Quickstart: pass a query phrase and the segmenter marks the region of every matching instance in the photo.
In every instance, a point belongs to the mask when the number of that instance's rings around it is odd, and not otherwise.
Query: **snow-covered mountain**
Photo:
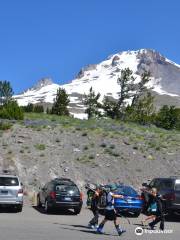
[[[20,105],[26,105],[29,103],[52,103],[55,97],[57,89],[61,87],[65,88],[70,98],[70,112],[79,117],[84,117],[84,108],[82,102],[82,96],[84,93],[88,93],[91,86],[97,92],[101,92],[101,100],[105,94],[114,98],[118,98],[119,86],[117,83],[117,79],[120,74],[120,70],[129,67],[133,72],[136,81],[140,81],[140,76],[145,70],[150,72],[152,77],[148,87],[153,87],[153,91],[159,96],[166,96],[179,104],[180,104],[180,65],[177,64],[169,60],[156,51],[147,49],[142,49],[137,51],[125,51],[110,56],[105,60],[98,64],[89,65],[81,69],[76,78],[71,83],[63,85],[54,84],[51,79],[42,79],[33,87],[21,94],[14,96]]]

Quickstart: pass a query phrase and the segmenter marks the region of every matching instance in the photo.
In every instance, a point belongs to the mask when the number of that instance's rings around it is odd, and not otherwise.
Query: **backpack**
[[[156,213],[157,211],[157,202],[152,202],[149,206],[147,210],[149,213]]]

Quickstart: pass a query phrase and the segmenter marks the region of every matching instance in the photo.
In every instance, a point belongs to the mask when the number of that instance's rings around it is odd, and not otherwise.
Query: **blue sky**
[[[180,64],[180,33],[179,29],[180,17],[180,0],[90,0],[5,0],[7,1],[0,0],[0,80],[6,80],[10,81],[16,93],[21,91],[33,85],[38,80],[43,77],[51,77],[57,83],[63,84],[72,80],[83,66],[100,62],[108,56],[114,53],[125,50],[134,50],[142,48],[152,48],[157,50],[170,59]]]

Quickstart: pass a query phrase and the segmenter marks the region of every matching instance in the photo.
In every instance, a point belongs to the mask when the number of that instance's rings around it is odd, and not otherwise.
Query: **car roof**
[[[14,175],[4,174],[0,174],[0,177],[7,177],[18,178],[18,176]]]
[[[164,177],[154,178],[151,180],[173,180],[180,179],[180,177],[175,176],[172,176],[168,177]]]

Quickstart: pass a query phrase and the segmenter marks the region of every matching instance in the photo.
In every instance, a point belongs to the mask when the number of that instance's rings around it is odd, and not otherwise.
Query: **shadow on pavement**
[[[55,209],[47,213],[45,212],[44,208],[40,207],[37,207],[33,206],[33,210],[34,209],[37,211],[42,214],[51,215],[75,215],[73,211],[69,210],[65,210]]]
[[[106,233],[100,234],[97,233],[96,230],[90,229],[88,227],[79,225],[65,225],[70,227],[61,227],[59,228],[73,231],[77,231],[90,234],[101,235],[112,236],[116,236],[118,235]],[[85,228],[88,230],[82,229],[76,229],[80,227],[81,228]],[[69,228],[71,227],[76,227],[74,228]],[[62,225],[61,223],[60,225]]]
[[[165,222],[180,222],[180,215],[177,215],[173,214],[171,215],[167,215],[165,218]]]
[[[1,207],[0,209],[0,213],[18,213],[19,211],[14,207]]]

